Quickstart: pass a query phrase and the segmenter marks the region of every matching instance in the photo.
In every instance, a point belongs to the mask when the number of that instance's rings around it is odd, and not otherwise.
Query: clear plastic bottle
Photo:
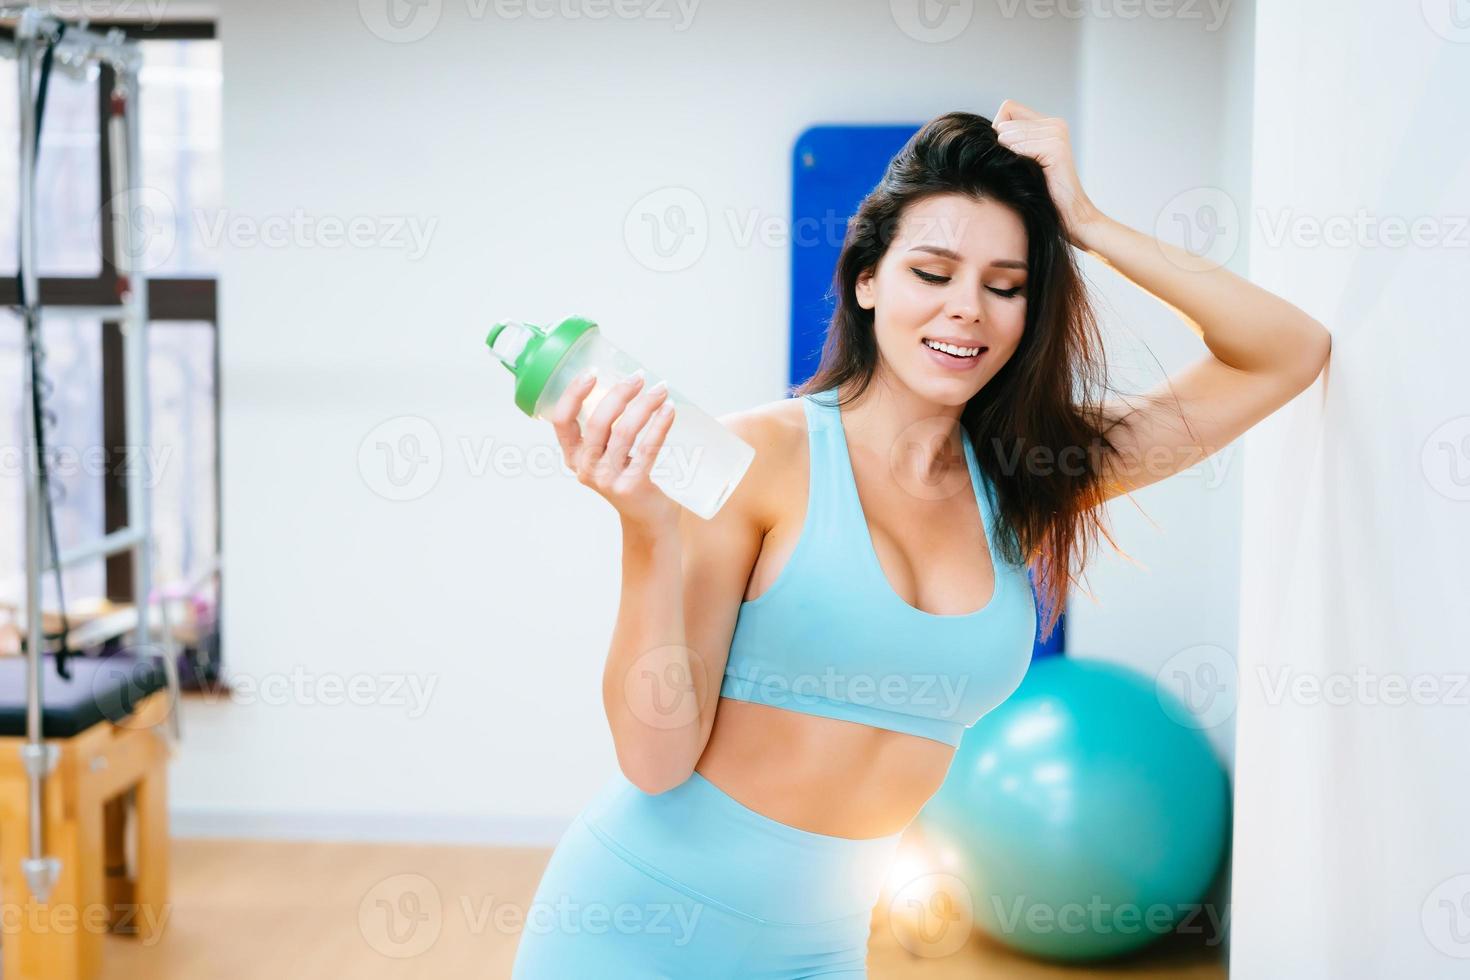
[[[486,341],[491,352],[515,377],[515,402],[527,415],[544,420],[569,385],[585,368],[596,367],[598,380],[585,398],[577,420],[583,424],[609,390],[623,379],[641,370],[645,379],[644,392],[663,379],[606,339],[595,323],[583,317],[568,316],[549,329],[516,320],[502,320],[492,326]],[[671,498],[702,518],[710,519],[730,496],[754,459],[754,449],[670,385],[666,399],[674,405],[674,418],[649,474],[652,482]]]

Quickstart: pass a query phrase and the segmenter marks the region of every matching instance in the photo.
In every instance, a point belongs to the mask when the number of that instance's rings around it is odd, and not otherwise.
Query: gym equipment
[[[70,679],[58,674],[55,658],[44,658],[43,746],[54,763],[42,795],[43,830],[57,870],[44,902],[27,893],[30,879],[25,875],[27,807],[33,770],[27,765],[27,661],[17,657],[0,657],[0,888],[11,914],[0,950],[6,980],[89,980],[100,974],[103,934],[126,933],[148,942],[156,941],[168,919],[168,856],[167,763],[172,749],[164,726],[173,712],[164,669],[156,658],[116,654],[106,658],[76,657]],[[129,868],[125,836],[131,822],[136,862]]]
[[[137,110],[142,51],[117,28],[102,35],[67,23],[31,4],[0,6],[0,18],[15,21],[13,39],[3,51],[17,60],[20,121],[18,283],[20,314],[26,334],[26,450],[23,455],[25,507],[25,739],[17,747],[25,776],[28,835],[25,851],[18,846],[19,826],[7,826],[3,846],[7,905],[23,909],[30,900],[45,904],[58,880],[77,873],[46,852],[46,831],[52,816],[43,805],[54,796],[46,781],[62,763],[59,748],[43,736],[43,673],[49,670],[42,648],[47,640],[41,608],[42,575],[78,563],[130,551],[133,559],[134,617],[115,626],[113,636],[132,631],[135,649],[150,647],[151,544],[148,486],[140,466],[128,468],[128,526],[63,553],[57,548],[54,521],[50,521],[42,378],[42,310],[36,266],[36,173],[47,86],[53,68],[83,78],[105,63],[116,76],[109,100],[108,145],[115,195],[109,204],[111,258],[119,281],[119,305],[105,308],[69,307],[68,313],[110,318],[121,322],[124,346],[127,445],[147,446],[147,279],[137,274],[133,221],[141,188],[134,184],[140,165]],[[73,680],[65,667],[72,640],[63,605],[59,648],[54,665],[59,680]],[[163,670],[175,700],[179,689],[173,640],[166,634],[161,642]],[[166,712],[175,739],[178,735],[178,712]],[[21,855],[17,877],[9,861]],[[5,956],[10,965],[13,943],[7,942]],[[14,973],[23,977],[19,958]]]
[[[1222,860],[1230,825],[1227,775],[1202,730],[1174,721],[1191,715],[1175,695],[1144,675],[1118,664],[1067,657],[1036,659],[1017,691],[965,734],[944,784],[919,815],[926,836],[956,857],[954,872],[969,888],[975,926],[1004,945],[1042,958],[1077,961],[1106,958],[1134,950],[1173,930],[1181,919],[1200,921],[1200,904]]]

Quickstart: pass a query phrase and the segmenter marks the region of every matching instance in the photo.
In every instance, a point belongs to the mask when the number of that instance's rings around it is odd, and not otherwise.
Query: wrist
[[[654,524],[620,515],[620,524],[625,544],[645,549],[652,549],[677,539],[678,533],[678,525],[677,520],[671,522]]]
[[[1084,201],[1068,219],[1067,226],[1072,243],[1084,249],[1090,249],[1094,234],[1108,222],[1108,217],[1089,201]]]

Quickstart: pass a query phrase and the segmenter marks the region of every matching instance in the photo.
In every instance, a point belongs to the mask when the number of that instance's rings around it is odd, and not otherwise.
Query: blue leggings
[[[741,804],[697,772],[679,786],[654,796],[641,791],[618,772],[574,821],[551,856],[527,914],[512,973],[512,980],[573,980],[577,978],[699,980],[795,980],[812,977],[865,979],[867,947],[872,913],[902,834],[858,840],[820,834],[781,823]]]

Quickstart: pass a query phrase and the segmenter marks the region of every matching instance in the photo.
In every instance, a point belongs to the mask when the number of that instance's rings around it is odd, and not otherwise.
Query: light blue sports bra
[[[912,734],[957,746],[963,731],[1013,693],[1029,667],[1037,625],[1035,601],[1025,567],[1004,563],[998,555],[992,489],[979,467],[968,431],[962,429],[965,455],[995,571],[995,591],[986,605],[972,614],[933,615],[915,608],[893,590],[879,562],[861,506],[834,389],[802,397],[808,429],[810,469],[807,512],[795,549],[776,579],[759,597],[741,603],[719,695]]]

